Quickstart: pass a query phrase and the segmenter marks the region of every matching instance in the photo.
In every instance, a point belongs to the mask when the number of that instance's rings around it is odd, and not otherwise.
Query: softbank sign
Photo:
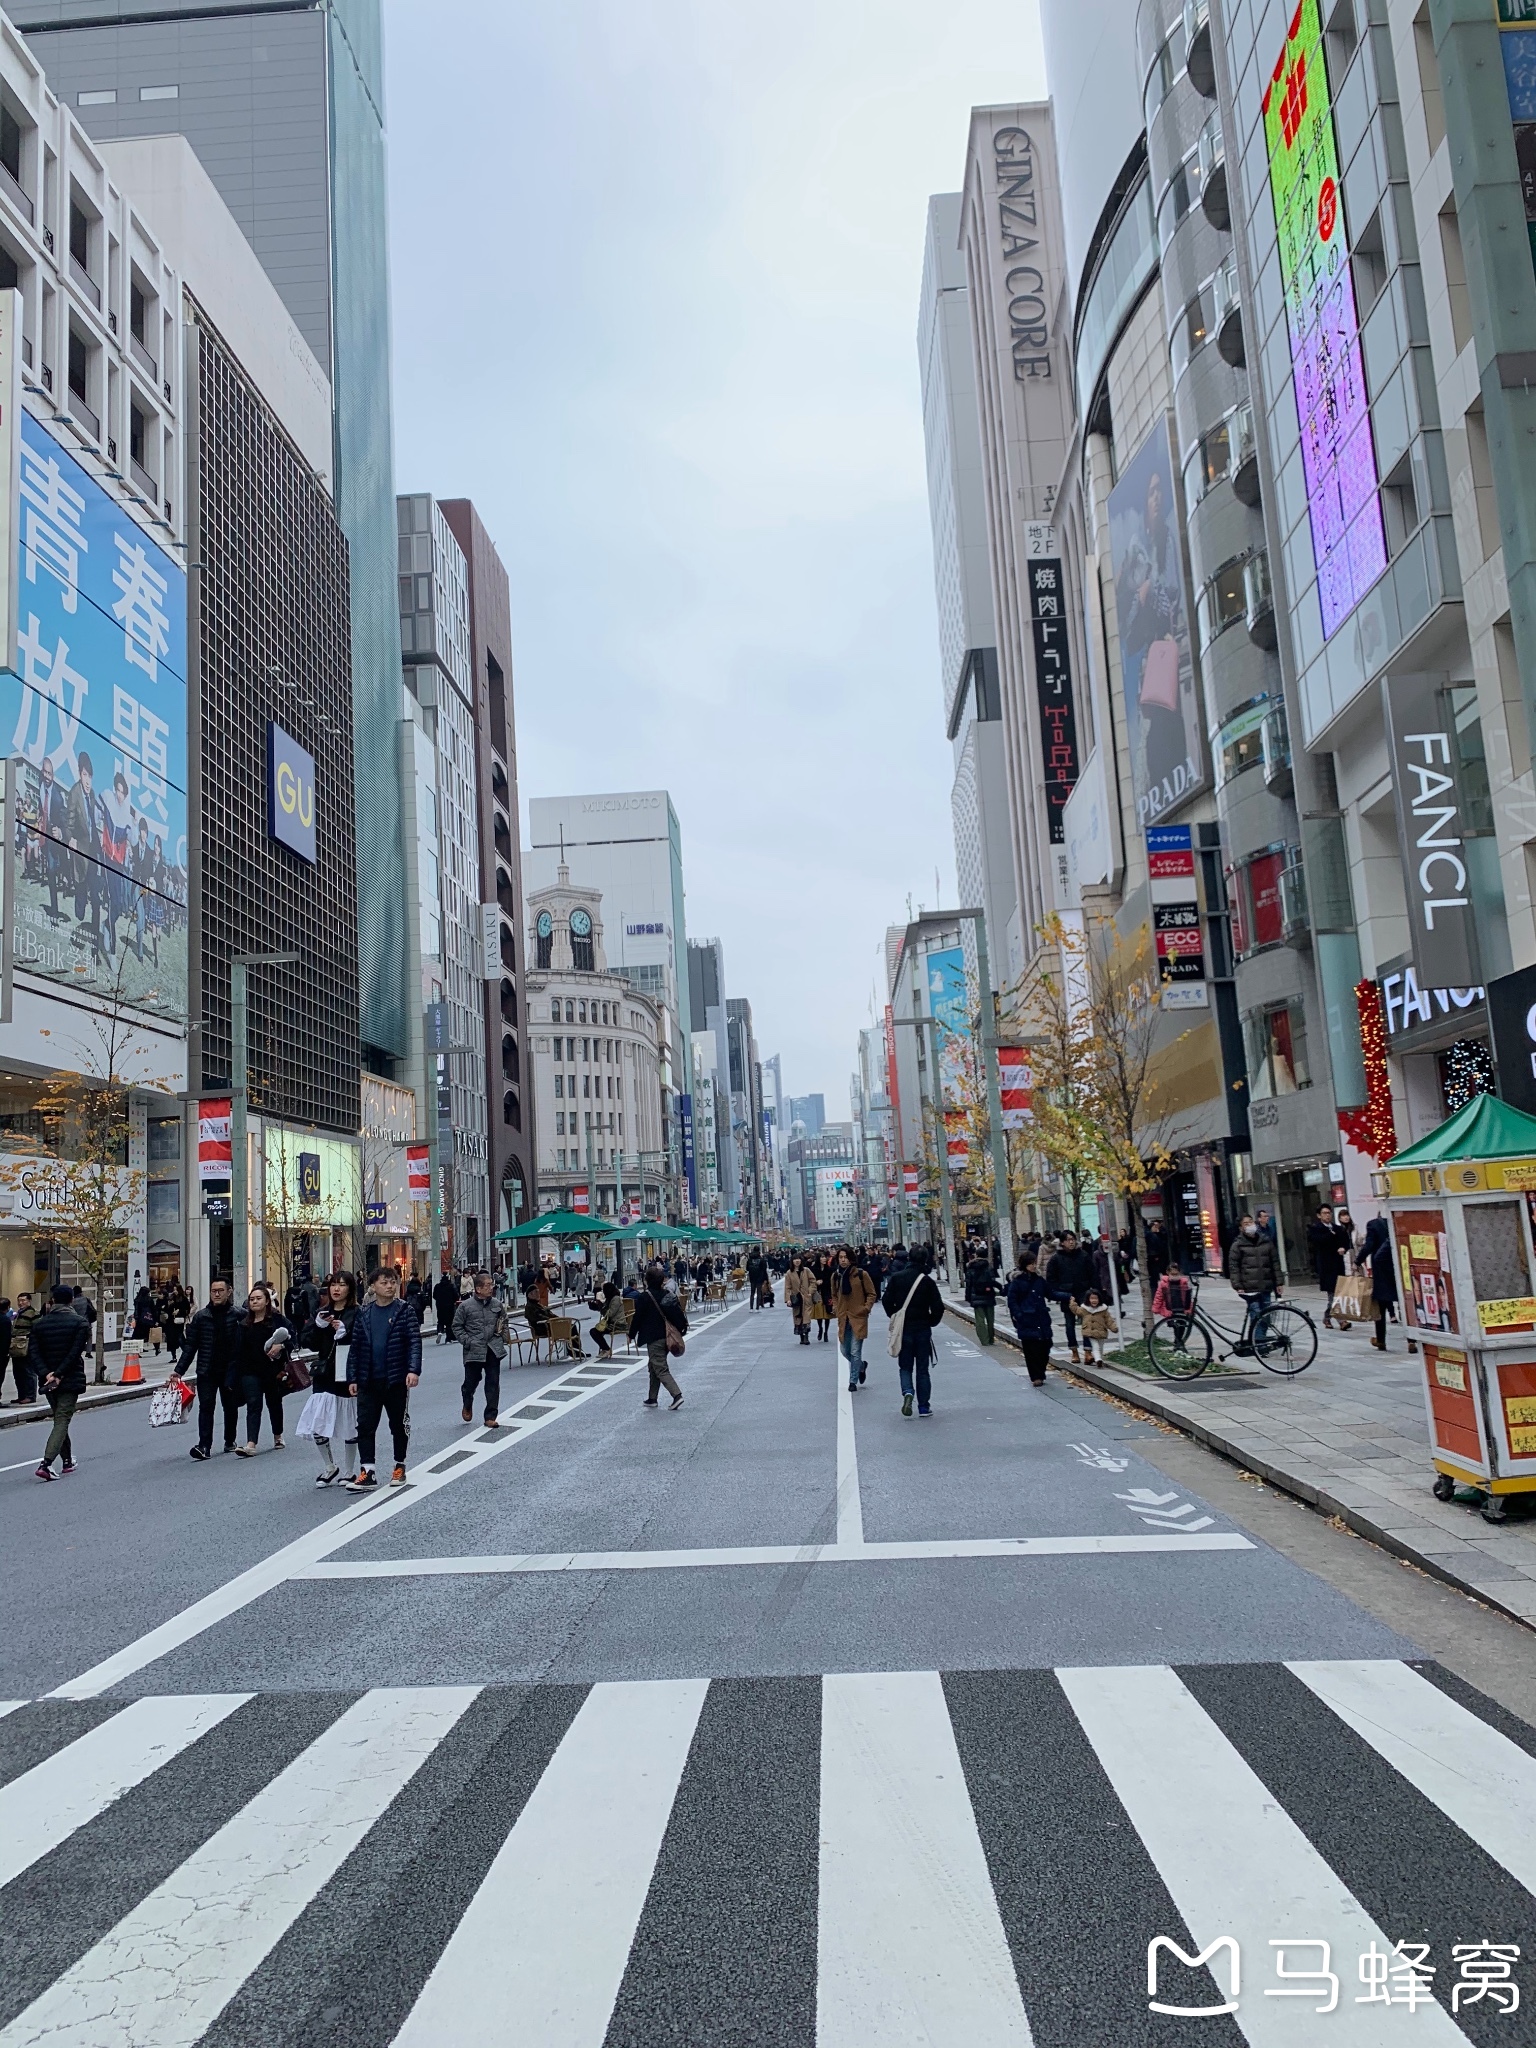
[[[1415,970],[1421,987],[1466,990],[1482,982],[1464,840],[1462,802],[1456,772],[1455,732],[1443,684],[1433,676],[1395,677],[1384,687],[1392,746],[1393,775]]]

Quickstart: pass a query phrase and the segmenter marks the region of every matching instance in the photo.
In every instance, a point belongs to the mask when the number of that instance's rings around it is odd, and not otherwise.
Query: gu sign
[[[268,722],[268,836],[313,865],[316,859],[315,759],[274,722]]]
[[[1429,674],[1394,677],[1384,687],[1392,754],[1392,767],[1414,964],[1420,986],[1432,989],[1468,989],[1482,984],[1464,836],[1463,812],[1457,774],[1456,732],[1441,680]]]

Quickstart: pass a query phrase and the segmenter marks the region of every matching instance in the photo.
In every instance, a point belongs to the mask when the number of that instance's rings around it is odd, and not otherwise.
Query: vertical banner
[[[693,1209],[697,1207],[697,1180],[693,1101],[691,1093],[682,1093],[677,1097],[682,1151],[682,1159],[687,1189],[688,1202]]]
[[[200,1185],[205,1189],[212,1186],[228,1190],[232,1172],[232,1103],[230,1098],[200,1100],[199,1105],[198,1142],[198,1172]]]
[[[479,904],[480,969],[481,979],[489,981],[499,979],[502,971],[500,952],[500,912],[498,904],[493,901]]]
[[[0,291],[0,667],[14,669],[16,660],[20,454],[22,300],[19,291]]]
[[[1205,783],[1204,751],[1187,609],[1179,511],[1175,497],[1170,423],[1161,418],[1125,465],[1107,501],[1130,742],[1132,778],[1139,824],[1145,829],[1181,805]]]
[[[1500,42],[1524,212],[1533,263],[1536,267],[1536,0],[1495,0],[1500,29]]]
[[[575,1214],[585,1216],[590,1214],[590,1191],[588,1185],[581,1185],[573,1188],[572,1195],[572,1209]]]
[[[910,1203],[918,1198],[920,1187],[920,1177],[918,1165],[904,1163],[902,1169],[903,1187],[906,1200]]]
[[[1465,857],[1462,803],[1458,780],[1456,734],[1445,687],[1435,675],[1395,676],[1383,685],[1390,741],[1392,773],[1414,964],[1421,987],[1464,990],[1482,983],[1468,866]]]
[[[1065,845],[1064,807],[1078,780],[1079,766],[1063,568],[1055,549],[1054,529],[1033,521],[1027,528],[1027,576],[1041,733],[1042,783],[1047,809],[1049,841],[1055,846]]]
[[[1002,1117],[1004,1130],[1023,1130],[1032,1120],[1032,1079],[1027,1049],[1021,1046],[1013,1047],[998,1047]]]
[[[425,1143],[413,1143],[406,1147],[408,1194],[411,1202],[428,1202],[431,1195],[430,1146]]]

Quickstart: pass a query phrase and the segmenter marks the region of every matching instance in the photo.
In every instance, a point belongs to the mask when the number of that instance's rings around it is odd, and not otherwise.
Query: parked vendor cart
[[[1482,1094],[1437,1129],[1390,1160],[1377,1178],[1378,1191],[1386,1195],[1400,1279],[1404,1324],[1420,1348],[1437,1498],[1449,1500],[1459,1484],[1484,1494],[1483,1514],[1489,1521],[1503,1520],[1509,1495],[1536,1491],[1536,1119]]]

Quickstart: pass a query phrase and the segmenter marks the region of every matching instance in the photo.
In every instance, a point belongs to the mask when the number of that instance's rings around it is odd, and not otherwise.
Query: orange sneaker
[[[390,1484],[394,1486],[402,1486],[406,1484],[407,1475],[405,1466],[397,1464],[393,1469]]]

